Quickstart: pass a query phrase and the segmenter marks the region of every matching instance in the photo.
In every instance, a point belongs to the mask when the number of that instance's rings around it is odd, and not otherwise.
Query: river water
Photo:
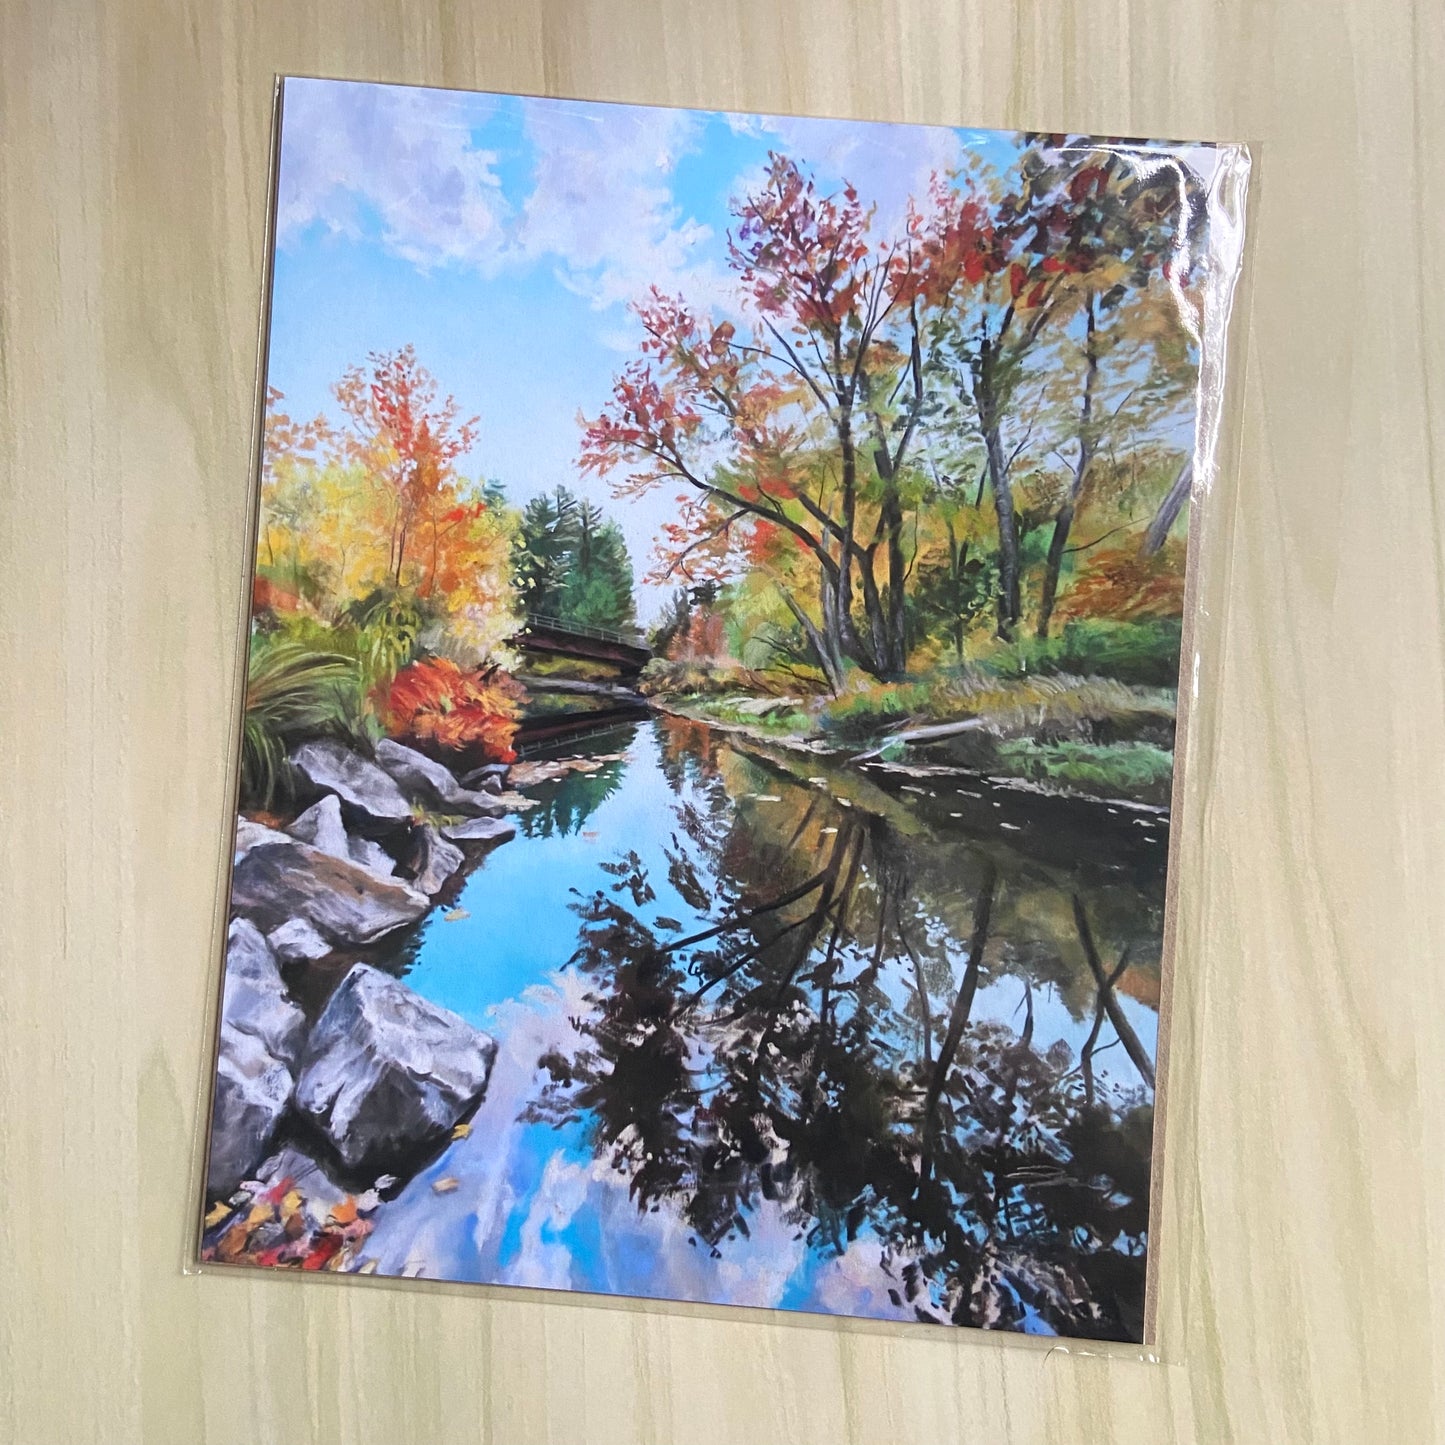
[[[469,876],[453,909],[436,911],[388,962],[420,993],[494,1035],[500,1047],[489,1090],[467,1132],[381,1206],[366,1252],[380,1273],[1131,1339],[1141,1330],[1167,820],[1154,813],[997,787],[966,776],[852,768],[667,717],[631,724],[585,744],[601,766],[530,790],[541,803]]]

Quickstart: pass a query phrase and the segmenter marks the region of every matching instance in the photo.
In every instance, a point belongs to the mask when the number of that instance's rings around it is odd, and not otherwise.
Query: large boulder
[[[352,862],[382,877],[393,876],[396,862],[376,843],[369,839],[348,834],[344,824],[340,799],[334,794],[327,794],[299,816],[285,829],[288,834],[332,856]]]
[[[443,826],[439,831],[445,839],[465,843],[500,843],[513,837],[517,831],[516,824],[508,819],[486,818],[473,818],[457,824]]]
[[[323,1131],[346,1166],[357,1171],[382,1168],[441,1140],[485,1093],[496,1049],[494,1041],[455,1015],[428,1002],[398,980],[364,964],[356,964],[333,994],[307,1041],[296,1091],[296,1107]]]
[[[409,822],[412,816],[412,806],[392,778],[379,767],[334,740],[321,739],[305,743],[293,752],[290,760],[293,767],[315,791],[336,795],[353,821],[363,826],[386,827]]]
[[[223,1023],[217,1060],[206,1187],[211,1198],[224,1198],[234,1193],[268,1151],[278,1123],[293,1093],[293,1078],[285,1063],[273,1056],[258,1037]]]
[[[340,799],[334,794],[327,794],[297,817],[285,830],[288,835],[307,843],[335,857],[347,858],[349,840],[342,817]]]
[[[396,861],[378,844],[370,839],[354,837],[349,840],[348,853],[349,859],[379,877],[386,878],[394,877],[396,872]]]
[[[466,856],[459,847],[443,838],[434,825],[424,824],[417,831],[406,863],[413,875],[412,882],[416,889],[430,896],[436,895],[462,865]]]
[[[376,761],[411,799],[435,811],[497,816],[504,810],[490,796],[464,788],[446,767],[421,753],[388,738],[376,745]]]
[[[268,941],[249,919],[236,917],[229,926],[222,1009],[223,1025],[256,1038],[270,1054],[291,1068],[297,1062],[305,1039],[305,1020],[301,1010],[290,1000],[280,974],[276,955]]]
[[[232,905],[235,912],[255,923],[262,932],[269,933],[293,919],[303,919],[334,946],[366,945],[421,917],[430,905],[427,896],[398,879],[384,878],[359,865],[288,837],[284,842],[253,845],[235,866],[232,877]]]

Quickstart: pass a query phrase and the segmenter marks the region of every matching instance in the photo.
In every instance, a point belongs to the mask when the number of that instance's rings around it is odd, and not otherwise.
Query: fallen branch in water
[[[564,694],[599,697],[648,705],[646,697],[635,690],[618,684],[591,682],[571,679],[518,675],[517,679],[532,693]]]
[[[895,744],[902,745],[939,740],[969,732],[985,729],[989,724],[987,719],[980,716],[963,720],[900,730],[886,736],[877,747],[855,755],[849,760],[855,763],[876,759]]]

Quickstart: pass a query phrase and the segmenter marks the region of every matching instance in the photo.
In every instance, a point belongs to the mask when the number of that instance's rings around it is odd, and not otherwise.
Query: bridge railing
[[[624,633],[617,630],[576,623],[544,614],[530,612],[525,614],[524,629],[535,627],[609,642],[645,651],[646,644],[638,633]]]

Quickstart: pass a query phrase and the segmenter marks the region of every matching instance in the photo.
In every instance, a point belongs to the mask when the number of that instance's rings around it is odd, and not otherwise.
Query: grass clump
[[[1045,784],[1056,784],[1092,794],[1167,805],[1173,776],[1173,752],[1150,744],[1137,742],[1103,745],[1074,742],[1046,744],[1027,738],[1017,738],[997,743],[998,761],[1009,774]]]
[[[1173,688],[1178,684],[1182,623],[1176,618],[1129,622],[1083,619],[1067,622],[1058,635],[1047,639],[1021,637],[1012,644],[1000,644],[980,661],[984,668],[1000,677],[1060,674],[1107,678],[1131,686]]]
[[[269,810],[287,790],[286,755],[293,743],[321,735],[356,737],[361,713],[360,679],[355,659],[338,653],[315,650],[299,642],[267,633],[256,633],[251,637],[241,752],[241,799],[243,806]]]

